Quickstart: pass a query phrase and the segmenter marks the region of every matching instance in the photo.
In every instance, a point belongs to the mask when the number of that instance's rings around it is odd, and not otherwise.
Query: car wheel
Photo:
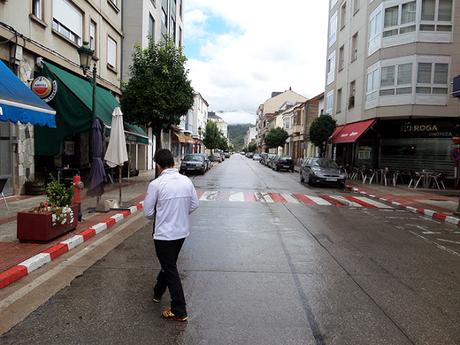
[[[311,180],[310,181],[310,177],[308,173],[307,175],[307,177],[306,181],[309,186],[312,186],[313,184]]]
[[[302,173],[300,173],[300,183],[304,183],[304,181],[305,181]]]
[[[277,166],[275,170],[278,171],[280,170]]]

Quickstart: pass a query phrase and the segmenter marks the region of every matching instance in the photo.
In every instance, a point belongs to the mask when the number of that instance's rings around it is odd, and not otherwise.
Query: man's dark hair
[[[175,165],[173,156],[170,150],[166,149],[160,149],[155,153],[154,160],[160,167],[164,169],[173,167]]]

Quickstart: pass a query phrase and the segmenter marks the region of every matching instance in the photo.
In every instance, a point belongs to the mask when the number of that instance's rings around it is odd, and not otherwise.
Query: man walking
[[[171,151],[164,149],[159,149],[155,155],[156,168],[159,176],[149,184],[144,204],[144,215],[148,218],[154,220],[154,232],[153,237],[157,256],[161,266],[154,289],[153,301],[158,303],[168,287],[171,298],[171,308],[163,311],[162,318],[178,321],[187,321],[186,303],[181,282],[176,263],[180,251],[185,239],[189,234],[189,214],[198,208],[198,200],[195,188],[189,178],[180,174],[174,167],[174,161]]]

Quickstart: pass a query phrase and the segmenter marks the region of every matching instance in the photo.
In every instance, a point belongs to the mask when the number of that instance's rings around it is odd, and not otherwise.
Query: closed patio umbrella
[[[112,118],[110,138],[108,147],[105,156],[105,160],[110,167],[119,166],[119,206],[121,207],[122,192],[121,190],[122,168],[124,162],[128,161],[128,156],[127,152],[123,121],[123,115],[120,108],[116,107],[112,114]]]
[[[87,194],[91,196],[97,196],[97,202],[99,203],[100,196],[104,193],[104,184],[106,176],[102,159],[102,128],[99,119],[95,118],[93,121],[91,129],[91,142],[92,156],[90,173],[89,178],[89,186]]]

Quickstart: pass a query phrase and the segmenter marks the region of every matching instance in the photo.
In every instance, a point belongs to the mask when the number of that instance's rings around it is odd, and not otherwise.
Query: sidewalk
[[[37,196],[33,197],[21,196],[15,196],[8,198],[9,212],[3,204],[0,205],[0,273],[8,269],[52,246],[73,236],[81,231],[89,228],[93,225],[101,222],[117,213],[117,211],[113,211],[106,213],[88,213],[88,208],[95,207],[96,203],[96,198],[87,196],[83,192],[82,199],[82,205],[83,221],[78,224],[77,229],[48,243],[43,244],[35,243],[19,243],[16,237],[16,216],[17,212],[28,210],[37,206],[41,201],[45,200],[45,196]],[[154,178],[153,171],[141,172],[139,176],[128,179],[123,179],[122,192],[122,200],[127,203],[133,205],[142,200],[147,187],[148,182]],[[118,199],[118,184],[106,185],[105,192],[102,196],[101,200],[110,199]]]

